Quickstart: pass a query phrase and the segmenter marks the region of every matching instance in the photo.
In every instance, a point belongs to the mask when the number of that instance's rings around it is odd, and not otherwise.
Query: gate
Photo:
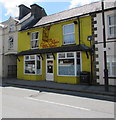
[[[17,65],[8,65],[8,77],[12,77],[13,78],[17,77]]]

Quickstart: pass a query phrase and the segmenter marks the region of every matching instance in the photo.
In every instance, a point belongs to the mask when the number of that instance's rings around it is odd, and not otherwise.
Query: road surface
[[[0,87],[0,94],[2,94],[2,118],[114,118],[114,102],[102,100],[88,98],[84,97],[74,96],[62,94],[55,93],[49,92],[41,92],[37,90],[26,89],[22,88],[12,87]]]

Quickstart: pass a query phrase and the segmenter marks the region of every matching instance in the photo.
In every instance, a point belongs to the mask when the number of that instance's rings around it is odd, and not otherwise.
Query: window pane
[[[114,27],[110,27],[110,35],[112,35],[116,36],[116,26]]]
[[[74,59],[61,59],[63,60],[59,60],[59,75],[75,75],[74,61]]]
[[[41,57],[39,56],[41,55],[37,55],[37,60],[40,60]]]
[[[75,32],[74,31],[74,24],[69,24],[71,25],[65,25],[64,28],[64,34],[71,33]]]
[[[32,33],[32,40],[37,39],[38,39],[38,32],[34,32],[36,33]]]
[[[30,58],[31,59],[35,59],[35,55],[31,55]]]
[[[74,53],[67,53],[67,57],[74,57]]]
[[[115,76],[116,76],[116,62],[112,62],[112,75]]]
[[[41,72],[41,65],[39,59],[37,62],[37,74],[40,74]]]
[[[70,34],[68,35],[64,35],[64,44],[66,44],[75,43],[74,34]]]
[[[38,40],[33,40],[35,41],[31,41],[31,48],[35,48],[38,47]]]
[[[25,60],[29,60],[29,56],[25,56]]]
[[[80,75],[81,68],[80,57],[80,52],[77,52],[77,75]]]
[[[65,53],[60,53],[58,57],[59,58],[65,58]]]
[[[114,16],[109,16],[109,25],[115,25],[116,23],[116,15]]]
[[[53,73],[53,60],[49,60],[48,62],[47,60],[47,73]]]
[[[77,58],[81,59],[80,58],[80,52],[77,52]]]
[[[13,37],[10,37],[8,41],[8,49],[12,49],[13,47]]]
[[[35,61],[25,61],[25,73],[28,73],[35,74]]]
[[[35,35],[35,39],[38,39],[38,32],[36,32]]]
[[[47,59],[52,59],[53,57],[53,55],[51,54],[47,54]]]

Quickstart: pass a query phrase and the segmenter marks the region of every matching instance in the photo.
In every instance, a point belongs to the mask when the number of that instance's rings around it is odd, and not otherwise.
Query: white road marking
[[[72,108],[84,110],[88,111],[92,111],[91,110],[86,108],[74,106],[66,104],[59,103],[50,101],[43,100],[41,99],[37,99],[29,97],[25,97],[28,99],[37,101],[44,102],[52,104],[61,105],[59,106],[64,106]]]

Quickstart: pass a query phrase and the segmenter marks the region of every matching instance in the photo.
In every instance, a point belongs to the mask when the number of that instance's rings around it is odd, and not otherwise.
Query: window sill
[[[109,40],[116,39],[116,37],[111,37],[113,38],[107,38],[107,40]]]

